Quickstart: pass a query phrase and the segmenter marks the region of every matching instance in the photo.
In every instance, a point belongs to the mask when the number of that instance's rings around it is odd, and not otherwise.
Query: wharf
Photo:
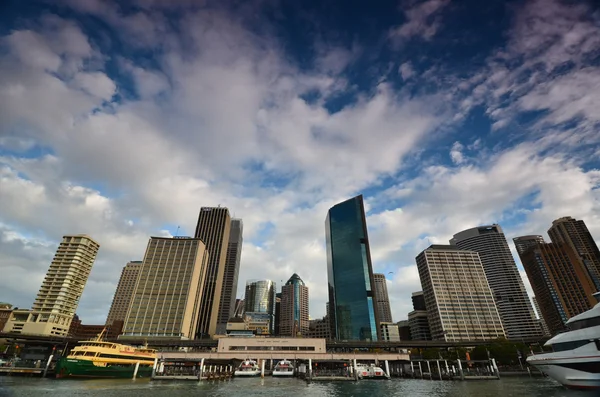
[[[54,371],[50,370],[44,375],[45,368],[14,367],[0,367],[0,376],[22,376],[37,377],[41,377],[45,376],[52,377],[54,376]]]

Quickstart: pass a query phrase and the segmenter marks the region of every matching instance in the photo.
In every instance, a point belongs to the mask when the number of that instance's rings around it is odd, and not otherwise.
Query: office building
[[[142,262],[130,307],[124,324],[123,333],[118,339],[163,338],[194,339],[199,311],[204,296],[203,291],[209,263],[209,254],[201,240],[196,238],[184,237],[167,238],[163,237],[151,237]]]
[[[360,195],[333,206],[328,212],[325,224],[326,234],[326,247],[328,271],[329,313],[332,339],[351,340],[380,340],[379,317],[376,309],[374,291],[374,281],[364,208],[363,197]]]
[[[114,340],[119,336],[122,330],[123,324],[123,320],[115,320],[108,325],[102,324],[94,325],[86,324],[82,324],[82,322],[76,314],[71,323],[68,334],[70,338],[81,340],[87,340],[96,339],[101,334],[104,339]]]
[[[432,339],[450,341],[475,340],[489,340],[506,337],[478,252],[462,250],[453,245],[432,245],[417,256],[416,260],[428,315],[428,320]]]
[[[533,296],[532,299],[534,308],[535,308],[537,315],[538,323],[544,337],[548,337],[550,336],[550,332],[541,313],[541,310],[535,296]]]
[[[403,341],[412,340],[411,332],[410,327],[408,320],[402,320],[395,323],[398,325],[399,333],[400,340]]]
[[[309,293],[308,288],[300,277],[295,272],[282,288],[281,297],[280,315],[279,332],[281,336],[289,336],[294,337],[307,334],[309,329]]]
[[[392,323],[392,318],[386,278],[384,274],[378,274],[373,274],[374,280],[374,292],[376,305],[376,309],[378,313],[378,318],[381,323]]]
[[[274,335],[279,337],[280,333],[281,311],[281,293],[276,293],[275,304],[274,328]]]
[[[268,317],[269,321],[269,333],[274,334],[274,328],[276,293],[276,283],[270,280],[249,280],[246,284],[244,303],[245,307],[245,316],[262,321]],[[263,315],[258,316],[258,313],[262,313]]]
[[[566,321],[570,318],[589,309],[594,306],[595,300],[592,295],[595,291],[595,286],[586,268],[580,258],[567,243],[548,243],[540,242],[539,236],[523,236],[514,239],[522,263],[530,282],[538,304],[549,331],[553,335],[564,330]]]
[[[397,342],[401,341],[400,340],[400,334],[398,325],[394,323],[388,322],[380,322],[381,336],[381,341]]]
[[[236,299],[235,306],[234,317],[237,318],[243,318],[245,310],[245,303],[243,299],[238,299],[240,298]]]
[[[232,219],[231,221],[229,238],[226,256],[220,305],[217,329],[217,334],[225,334],[226,326],[229,318],[234,317],[236,295],[238,284],[238,279],[240,264],[243,241],[243,223],[241,219]]]
[[[9,319],[13,310],[12,305],[4,302],[0,302],[0,332],[3,331],[4,327]]]
[[[600,251],[583,220],[577,220],[571,217],[562,217],[552,222],[552,226],[548,231],[548,235],[553,243],[560,243],[567,244],[583,263],[587,271],[594,283],[596,291],[600,290]]]
[[[413,310],[408,315],[408,325],[410,329],[410,337],[414,340],[430,340],[432,339],[429,325],[428,314],[426,307],[423,291],[413,292],[411,297],[413,304]]]
[[[123,268],[121,274],[105,324],[109,326],[115,321],[120,321],[124,322],[130,305],[138,275],[142,265],[142,261],[131,261]]]
[[[320,338],[330,340],[330,329],[331,329],[328,316],[326,315],[321,319],[309,320],[309,329],[306,337],[311,338]]]
[[[99,244],[86,234],[64,236],[53,259],[33,305],[32,310],[14,310],[5,326],[5,332],[11,332],[65,337],[67,335],[94,262],[99,249]]]
[[[197,225],[194,237],[201,240],[209,254],[209,263],[203,289],[203,298],[199,309],[198,322],[196,330],[196,338],[206,338],[211,337],[217,333],[217,326],[219,318],[222,291],[224,278],[231,225],[231,219],[228,209],[224,207],[202,207],[199,214]]]
[[[535,317],[531,303],[502,229],[500,225],[494,224],[468,229],[454,235],[450,243],[461,249],[478,252],[488,283],[492,291],[496,304],[507,338],[511,340],[520,340],[542,337]]]

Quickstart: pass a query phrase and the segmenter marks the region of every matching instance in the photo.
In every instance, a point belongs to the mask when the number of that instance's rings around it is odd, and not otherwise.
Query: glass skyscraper
[[[380,340],[378,325],[379,321],[374,301],[374,281],[364,208],[363,197],[360,195],[333,206],[328,212],[325,225],[328,274],[329,300],[329,312],[332,338],[342,340]]]
[[[245,315],[252,317],[253,314],[261,313],[269,316],[269,328],[270,334],[273,334],[275,325],[274,323],[276,303],[276,283],[270,280],[249,280],[246,284],[245,297],[244,301],[245,307]],[[263,318],[266,316],[258,316]]]

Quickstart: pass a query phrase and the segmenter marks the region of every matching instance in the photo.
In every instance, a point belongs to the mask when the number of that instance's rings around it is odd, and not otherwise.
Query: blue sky
[[[599,165],[600,11],[593,3],[550,0],[477,2],[444,0],[408,1],[258,1],[63,0],[4,4],[0,19],[0,255],[4,276],[0,281],[0,299],[24,308],[31,305],[62,234],[88,233],[102,245],[79,308],[79,316],[87,323],[103,323],[122,267],[127,261],[142,259],[149,235],[192,234],[200,206],[225,206],[245,223],[239,295],[246,279],[286,280],[296,271],[310,287],[311,316],[323,316],[326,299],[324,221],[328,207],[362,192],[365,196],[374,268],[388,275],[394,320],[403,320],[410,309],[410,294],[420,289],[414,257],[430,243],[447,243],[454,233],[482,224],[500,223],[510,239],[521,234],[545,234],[553,219],[569,215],[585,220],[594,236],[600,236]]]

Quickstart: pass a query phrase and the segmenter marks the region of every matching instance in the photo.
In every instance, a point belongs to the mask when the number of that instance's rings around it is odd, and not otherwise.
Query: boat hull
[[[581,389],[600,389],[600,357],[570,358],[555,359],[543,358],[538,355],[539,359],[530,357],[527,361],[549,377],[568,388]]]
[[[56,379],[75,378],[85,378],[89,379],[98,378],[132,378],[135,370],[135,365],[114,365],[108,364],[105,366],[96,366],[92,361],[67,358],[62,357],[57,363],[56,368]],[[150,378],[152,373],[152,365],[140,365],[135,378]]]
[[[292,377],[294,376],[294,372],[292,371],[273,371],[272,374],[272,376],[277,377]]]
[[[239,370],[234,372],[234,376],[239,377],[251,377],[258,376],[262,373],[261,372],[260,370],[252,371],[239,371]]]

